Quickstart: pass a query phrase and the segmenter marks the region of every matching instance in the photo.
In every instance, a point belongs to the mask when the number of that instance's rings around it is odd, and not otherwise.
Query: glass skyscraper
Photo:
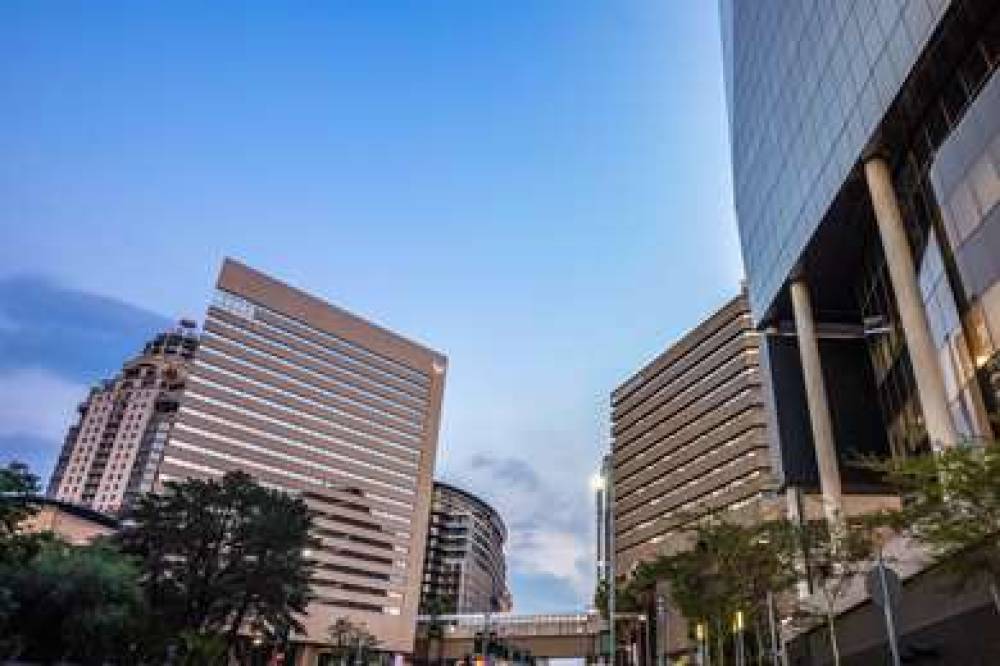
[[[765,365],[783,370],[771,376],[781,436],[796,432],[795,420],[806,424],[796,442],[781,442],[782,452],[807,447],[816,453],[816,477],[830,512],[840,511],[841,473],[857,436],[850,424],[879,420],[873,441],[862,441],[862,448],[899,455],[997,435],[1000,376],[1000,288],[993,289],[1000,276],[1000,156],[997,65],[1000,60],[1000,4],[993,0],[801,0],[794,2],[721,0],[723,50],[732,152],[735,203],[753,316],[764,335]],[[878,412],[844,420],[843,391],[828,390],[832,378],[853,372],[855,393],[870,394]],[[806,400],[787,399],[797,389]]]

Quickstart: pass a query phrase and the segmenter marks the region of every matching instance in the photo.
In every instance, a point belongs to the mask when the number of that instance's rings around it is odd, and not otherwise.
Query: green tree
[[[368,629],[365,623],[355,623],[345,617],[338,617],[328,628],[328,636],[334,655],[340,658],[342,663],[352,663],[356,656],[360,661],[365,659],[369,650],[373,649],[379,645],[379,641]]]
[[[836,606],[860,577],[870,569],[875,548],[870,521],[855,522],[835,529],[826,521],[820,520],[792,526],[798,546],[788,551],[789,566],[795,569],[797,578],[810,583],[813,594],[797,604],[800,617],[807,619],[819,617],[826,623],[834,664],[840,666],[840,651],[836,631]]]
[[[882,513],[879,520],[926,545],[940,564],[952,572],[961,585],[985,577],[996,609],[1000,614],[1000,444],[992,442],[982,446],[959,446],[949,448],[938,453],[885,461],[868,461],[867,465],[883,473],[889,482],[896,486],[906,501],[900,511]]]
[[[780,594],[795,582],[795,570],[789,566],[789,552],[794,542],[794,534],[789,524],[783,521],[775,521],[752,525],[743,525],[709,517],[692,523],[686,531],[689,547],[639,566],[630,580],[628,595],[647,606],[657,580],[668,582],[672,602],[693,628],[700,624],[715,638],[715,651],[720,657],[724,654],[726,640],[736,613],[740,612],[748,626],[757,626],[767,618],[767,593]]]
[[[34,515],[37,510],[33,500],[39,493],[38,479],[24,463],[12,462],[0,470],[0,563],[13,563],[26,561],[36,553],[44,537],[36,534],[25,534],[22,529],[23,522]]]
[[[191,480],[167,483],[162,493],[142,496],[116,540],[123,550],[139,559],[144,596],[151,613],[145,635],[162,650],[166,641],[183,633],[222,634],[231,652],[241,643],[240,634],[250,627],[272,642],[291,630],[303,630],[297,617],[307,609],[312,568],[304,553],[310,545],[311,513],[302,499],[259,485],[246,473],[232,471],[219,480]]]
[[[826,624],[835,663],[839,665],[839,646],[837,642],[835,618],[836,606],[859,576],[869,568],[874,550],[870,523],[857,523],[833,531],[824,520],[798,525],[782,519],[747,525],[709,518],[692,523],[687,531],[690,547],[637,568],[629,587],[646,589],[660,579],[668,582],[672,602],[693,627],[701,624],[708,635],[714,635],[714,652],[721,661],[726,655],[726,636],[730,634],[734,617],[739,611],[746,627],[755,629],[758,656],[763,650],[760,635],[768,620],[767,600],[769,593],[793,606],[799,616],[812,622],[819,618]],[[789,593],[798,581],[808,582],[814,594],[802,600]]]
[[[226,639],[223,635],[215,633],[196,632],[188,630],[181,633],[180,638],[180,649],[179,666],[212,666],[225,664],[228,651],[228,647]]]
[[[430,663],[432,648],[436,643],[437,649],[437,661],[440,662],[442,658],[444,625],[441,619],[442,615],[455,612],[456,605],[454,597],[449,595],[429,595],[421,599],[420,608],[420,613],[429,617],[427,625],[425,660]]]
[[[33,557],[25,562],[0,565],[0,588],[7,590],[14,611],[5,618],[2,634],[8,638],[9,655],[46,663],[68,660],[86,664],[120,663],[129,659],[134,643],[133,620],[141,611],[141,596],[138,584],[138,573],[130,559],[103,545],[79,547],[49,540],[42,543]]]
[[[15,461],[0,469],[0,569],[4,572],[5,580],[0,581],[0,656],[11,654],[20,649],[21,639],[10,628],[19,606],[19,601],[10,585],[9,575],[20,568],[26,567],[44,545],[52,541],[51,535],[24,532],[23,523],[37,512],[37,508],[33,500],[39,492],[38,478],[22,463]]]

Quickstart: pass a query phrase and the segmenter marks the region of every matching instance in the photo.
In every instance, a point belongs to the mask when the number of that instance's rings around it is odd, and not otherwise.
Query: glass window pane
[[[979,220],[980,215],[971,191],[967,184],[964,180],[956,188],[950,200],[950,205],[955,225],[956,238],[955,243],[956,249],[969,236]]]
[[[970,171],[969,180],[981,211],[988,212],[1000,199],[1000,177],[997,173],[988,153],[983,153]]]

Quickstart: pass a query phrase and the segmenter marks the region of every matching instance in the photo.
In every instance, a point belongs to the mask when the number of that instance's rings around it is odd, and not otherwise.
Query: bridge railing
[[[428,627],[434,618],[445,630],[445,635],[456,638],[470,636],[487,628],[500,634],[523,636],[565,636],[587,634],[596,634],[605,627],[606,623],[598,612],[550,614],[515,614],[511,613],[479,614],[442,614],[433,618],[429,615],[418,616],[418,624]],[[625,614],[616,614],[616,617],[625,617]],[[634,614],[627,614],[630,618]]]

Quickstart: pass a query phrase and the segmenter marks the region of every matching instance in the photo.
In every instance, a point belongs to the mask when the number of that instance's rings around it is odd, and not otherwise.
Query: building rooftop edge
[[[336,305],[321,297],[294,286],[278,278],[274,277],[248,265],[240,260],[225,256],[216,286],[221,289],[225,289],[222,283],[224,275],[229,271],[238,271],[255,279],[292,292],[298,297],[334,311],[337,315],[371,328],[381,334],[413,347],[447,366],[447,357],[444,353],[437,351],[425,344],[403,335],[381,324],[372,321]]]
[[[641,378],[643,374],[651,367],[662,361],[667,359],[686,343],[696,339],[702,326],[706,324],[729,309],[737,305],[742,301],[748,312],[749,308],[748,294],[744,285],[738,294],[726,300],[723,304],[713,309],[699,319],[697,323],[668,345],[665,349],[643,364],[640,368],[618,384],[611,392],[611,399],[614,403],[620,398],[619,394],[629,390],[629,385]]]
[[[440,487],[459,494],[481,505],[485,508],[499,520],[504,529],[505,533],[507,528],[506,523],[497,509],[480,497],[471,492],[447,482],[434,480],[433,485],[435,489]]]
[[[54,506],[71,514],[117,530],[121,525],[121,521],[114,517],[91,508],[43,495],[29,494],[31,495],[3,493],[0,497],[0,502],[15,500],[23,500],[30,504],[42,506]]]

